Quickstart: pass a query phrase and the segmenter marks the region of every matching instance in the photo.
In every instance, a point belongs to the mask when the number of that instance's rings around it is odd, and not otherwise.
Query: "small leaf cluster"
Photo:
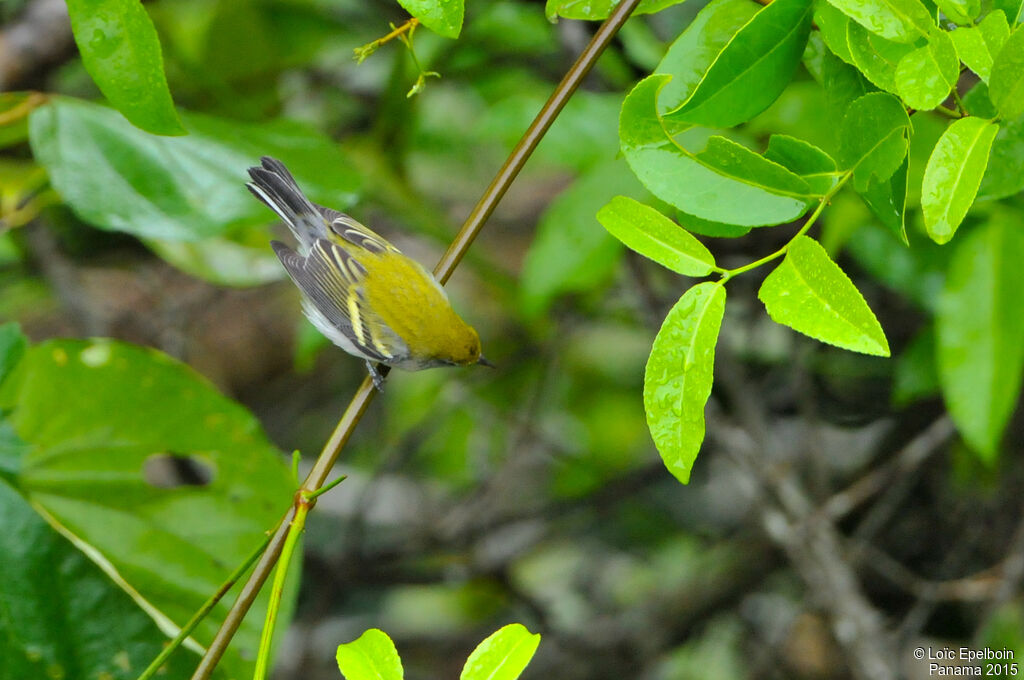
[[[972,222],[971,233],[957,243],[945,287],[935,307],[937,377],[952,416],[968,444],[987,460],[993,460],[1004,428],[1018,396],[1024,355],[1024,328],[1011,300],[1023,284],[1016,263],[1024,254],[1024,234],[1001,205],[979,202],[1013,195],[1022,189],[1019,119],[1024,112],[1024,30],[1019,30],[1020,3],[998,3],[981,16],[981,2],[939,2],[935,12],[919,0],[774,0],[763,7],[743,0],[712,0],[670,46],[660,64],[626,96],[619,116],[620,149],[636,178],[655,199],[656,208],[619,196],[596,213],[601,224],[626,246],[677,273],[692,277],[717,276],[686,291],[665,318],[651,351],[645,376],[644,401],[650,432],[669,470],[685,484],[704,438],[704,408],[712,389],[715,348],[725,309],[727,282],[745,272],[771,265],[757,295],[772,320],[825,343],[856,352],[888,358],[891,350],[882,326],[855,285],[820,243],[807,234],[840,191],[853,191],[893,237],[882,249],[909,247],[908,219],[938,245],[949,242],[965,222]],[[735,131],[774,103],[800,75],[802,66],[822,90],[834,131],[827,145],[780,133],[770,135],[762,151]],[[729,237],[802,220],[799,231],[776,251],[742,266],[726,270],[694,235]],[[921,168],[912,164],[915,129],[922,116],[946,121]]]

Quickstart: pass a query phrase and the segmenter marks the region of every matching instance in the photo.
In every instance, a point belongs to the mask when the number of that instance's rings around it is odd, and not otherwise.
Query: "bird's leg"
[[[376,364],[368,360],[367,359],[366,364],[369,373],[373,381],[374,386],[379,392],[383,392],[384,378],[382,374],[377,369]]]

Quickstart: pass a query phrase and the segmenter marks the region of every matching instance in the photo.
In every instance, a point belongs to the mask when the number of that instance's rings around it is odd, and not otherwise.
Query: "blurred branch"
[[[639,4],[639,0],[623,0],[599,28],[590,42],[563,78],[484,193],[433,272],[442,285],[448,280],[478,234],[544,135],[611,40]],[[295,512],[294,504],[288,510],[265,551],[229,612],[192,677],[196,680],[209,678],[252,604],[281,553],[287,533],[287,527]],[[376,392],[368,375],[357,391],[299,491],[314,492],[323,485],[341,450],[348,440]]]
[[[8,91],[20,88],[34,72],[61,59],[73,50],[73,40],[65,0],[32,0],[18,19],[0,31],[0,91]]]

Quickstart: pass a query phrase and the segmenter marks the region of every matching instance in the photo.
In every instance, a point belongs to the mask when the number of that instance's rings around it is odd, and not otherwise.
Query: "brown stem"
[[[434,274],[442,284],[448,280],[480,230],[549,128],[610,41],[632,13],[641,0],[622,0],[599,29],[547,101],[480,199],[434,270]],[[214,638],[193,675],[191,680],[206,680],[210,676],[280,555],[290,520],[295,510],[293,505],[288,511]],[[360,386],[302,486],[302,490],[313,491],[323,485],[342,448],[349,438],[376,392],[368,376]]]

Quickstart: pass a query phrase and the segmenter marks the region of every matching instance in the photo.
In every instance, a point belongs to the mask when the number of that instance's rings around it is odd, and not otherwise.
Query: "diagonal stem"
[[[609,43],[641,0],[621,0],[556,88],[490,184],[434,270],[435,277],[443,284],[448,280],[483,226],[542,138]],[[209,678],[277,561],[281,553],[295,509],[293,505],[287,512],[195,671],[191,680],[205,680]],[[368,376],[358,389],[300,489],[311,493],[322,486],[342,449],[376,393]]]

